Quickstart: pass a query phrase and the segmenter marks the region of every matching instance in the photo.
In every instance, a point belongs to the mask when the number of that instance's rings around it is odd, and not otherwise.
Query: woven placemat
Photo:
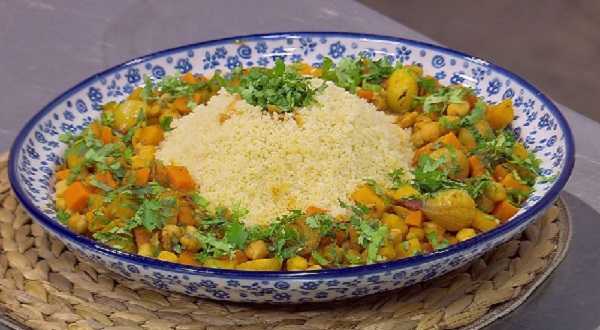
[[[140,284],[122,278],[101,267],[76,258],[61,242],[51,237],[38,225],[32,222],[9,189],[6,166],[7,154],[0,155],[0,231],[2,251],[0,255],[0,310],[5,314],[6,322],[17,328],[52,329],[179,329],[277,329],[281,330],[304,329],[368,329],[372,330],[403,329],[479,329],[518,307],[563,259],[570,239],[570,225],[567,211],[560,200],[542,217],[520,236],[506,243],[467,266],[436,279],[400,290],[353,300],[335,303],[282,306],[234,304],[211,301],[151,290]]]

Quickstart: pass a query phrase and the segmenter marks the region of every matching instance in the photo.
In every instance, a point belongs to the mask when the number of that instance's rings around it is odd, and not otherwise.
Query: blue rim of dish
[[[570,177],[575,161],[575,148],[572,133],[564,117],[553,102],[535,87],[519,76],[503,68],[474,56],[458,51],[419,41],[383,35],[346,32],[286,32],[237,36],[184,45],[156,52],[119,64],[87,78],[54,99],[27,122],[18,135],[10,150],[9,169],[9,178],[13,191],[26,210],[45,227],[57,235],[67,239],[75,244],[102,254],[139,265],[143,268],[151,267],[184,275],[198,275],[215,278],[238,279],[282,280],[292,279],[301,280],[312,280],[324,278],[354,277],[372,273],[396,270],[430,262],[440,258],[451,256],[472,247],[493,239],[519,226],[545,209],[556,198]],[[113,249],[84,236],[77,235],[36,208],[18,183],[16,156],[21,151],[26,137],[39,120],[58,104],[85,86],[104,76],[142,62],[192,48],[230,43],[234,41],[249,41],[305,37],[303,36],[330,36],[346,38],[355,38],[378,42],[399,42],[433,50],[455,56],[486,66],[512,79],[537,96],[555,117],[564,135],[566,148],[564,168],[548,192],[527,210],[509,222],[493,230],[438,251],[395,261],[346,268],[301,272],[286,272],[280,271],[258,272],[207,268],[182,265],[145,257]]]

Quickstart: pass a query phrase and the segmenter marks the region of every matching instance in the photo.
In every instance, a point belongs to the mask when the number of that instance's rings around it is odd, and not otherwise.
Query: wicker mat
[[[137,283],[121,278],[102,268],[79,260],[58,241],[48,236],[40,226],[32,222],[9,189],[6,168],[6,155],[0,155],[0,228],[2,252],[0,256],[0,306],[7,324],[17,328],[52,329],[232,329],[372,329],[479,329],[517,308],[557,266],[564,257],[570,237],[569,219],[563,204],[560,200],[538,221],[530,226],[523,235],[503,245],[467,266],[437,279],[397,291],[339,303],[313,304],[285,307],[221,303],[150,290]]]

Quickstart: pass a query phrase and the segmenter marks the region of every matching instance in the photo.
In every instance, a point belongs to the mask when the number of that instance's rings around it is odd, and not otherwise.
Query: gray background
[[[284,31],[313,30],[347,31],[385,34],[434,42],[427,37],[405,26],[405,22],[420,28],[416,24],[439,25],[448,32],[437,36],[449,46],[469,50],[478,55],[484,55],[481,40],[469,38],[468,31],[485,30],[486,41],[499,35],[497,31],[483,29],[488,24],[509,24],[514,20],[510,15],[496,21],[466,16],[462,33],[453,39],[445,39],[444,34],[451,35],[451,25],[439,19],[431,19],[433,13],[451,13],[459,15],[469,11],[468,2],[426,2],[406,1],[404,16],[398,15],[398,7],[380,7],[392,1],[376,2],[382,12],[400,20],[395,21],[353,1],[284,0],[276,1],[134,1],[0,0],[0,150],[7,149],[20,128],[29,117],[57,95],[86,77],[105,68],[153,51],[199,41],[243,34]],[[598,123],[561,106],[575,134],[577,145],[575,170],[563,195],[574,217],[574,240],[564,263],[525,304],[509,316],[493,324],[489,329],[596,329],[600,324],[600,286],[596,284],[600,268],[599,250],[600,168],[600,127]],[[526,35],[521,41],[524,46],[534,43],[540,32],[560,36],[549,41],[555,48],[570,41],[569,35],[561,34],[562,28],[574,24],[571,17],[568,22],[559,22],[549,30]],[[538,66],[539,57],[523,56],[503,63],[528,79],[530,70]],[[565,57],[558,65],[566,68],[583,57],[574,55]],[[553,78],[535,75],[533,81],[545,87]],[[489,6],[473,1],[481,10],[480,15],[491,15]],[[512,51],[508,49],[486,55],[504,62],[501,55]],[[587,66],[581,73],[596,76],[597,68]],[[548,96],[570,102],[558,92],[551,91]],[[522,31],[535,31],[531,24],[525,24]],[[598,86],[591,78],[591,88]],[[495,1],[500,4],[516,1]],[[531,9],[541,8],[536,3]],[[579,50],[587,56],[588,50]]]

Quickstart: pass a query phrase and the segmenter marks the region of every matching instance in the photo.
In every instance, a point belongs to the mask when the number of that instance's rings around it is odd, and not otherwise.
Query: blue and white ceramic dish
[[[553,202],[567,181],[574,163],[574,148],[572,135],[564,118],[553,103],[533,86],[521,78],[489,62],[455,51],[415,41],[385,36],[327,32],[293,33],[243,36],[199,43],[162,51],[118,65],[85,80],[55,99],[31,119],[19,134],[11,150],[9,174],[11,183],[17,197],[33,218],[75,252],[126,277],[160,289],[219,300],[270,303],[294,303],[327,301],[361,296],[403,287],[436,277],[465,264],[520,232]],[[52,177],[55,166],[61,162],[65,147],[58,138],[62,132],[78,133],[100,113],[100,104],[120,99],[141,83],[144,74],[158,78],[177,72],[209,73],[217,69],[229,69],[239,66],[270,66],[278,58],[291,62],[304,61],[318,66],[325,55],[335,59],[361,53],[373,57],[386,56],[404,63],[422,64],[425,73],[432,75],[446,84],[454,83],[469,86],[488,101],[496,102],[504,98],[511,98],[517,110],[513,128],[525,145],[542,160],[543,176],[557,176],[553,182],[537,184],[535,193],[529,198],[524,207],[510,222],[494,230],[435,253],[385,263],[341,269],[310,272],[251,272],[200,268],[174,264],[114,250],[88,238],[76,235],[57,221],[53,207]]]

